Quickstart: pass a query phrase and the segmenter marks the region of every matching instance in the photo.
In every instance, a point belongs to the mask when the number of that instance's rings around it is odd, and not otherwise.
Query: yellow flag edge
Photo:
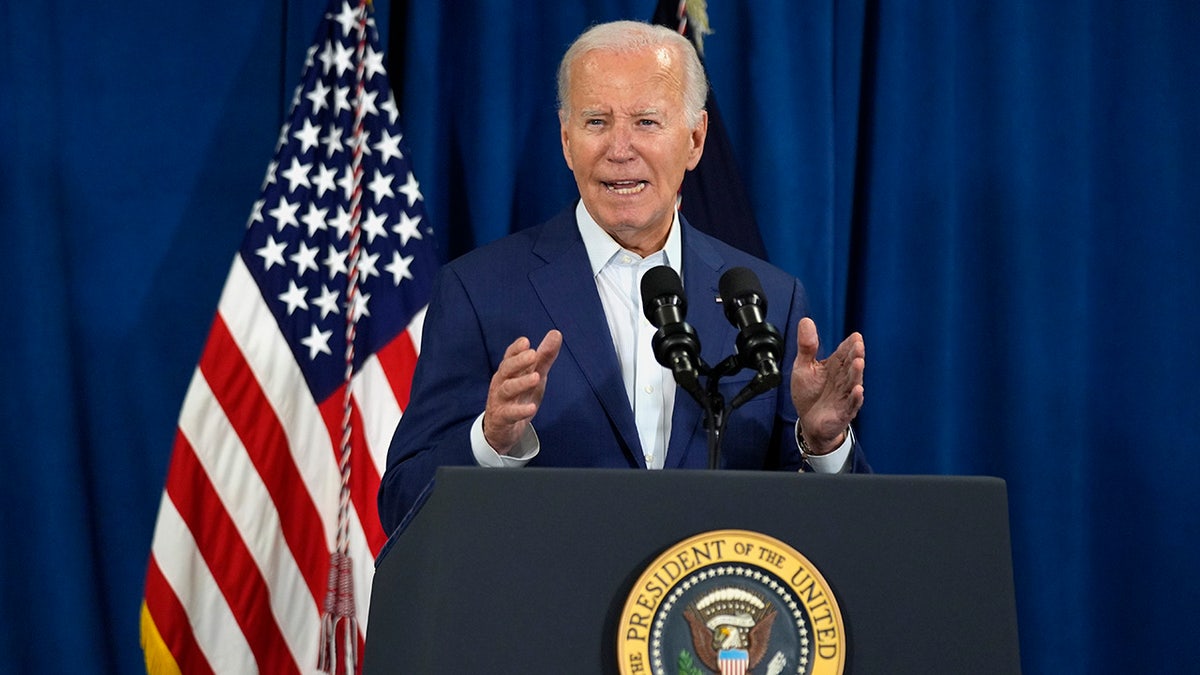
[[[174,657],[163,640],[144,601],[141,605],[141,618],[140,622],[141,636],[141,645],[143,650],[147,675],[181,675],[181,671]]]

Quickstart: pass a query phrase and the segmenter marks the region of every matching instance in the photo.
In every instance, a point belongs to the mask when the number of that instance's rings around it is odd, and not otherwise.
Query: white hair
[[[688,39],[677,32],[663,26],[634,21],[614,21],[593,26],[580,35],[567,50],[560,63],[557,75],[558,110],[561,118],[569,112],[568,101],[572,65],[579,57],[591,51],[607,51],[619,53],[628,53],[656,47],[671,47],[682,58],[684,74],[683,81],[683,98],[689,127],[694,128],[698,125],[705,106],[708,90],[708,84],[703,66],[693,45]]]

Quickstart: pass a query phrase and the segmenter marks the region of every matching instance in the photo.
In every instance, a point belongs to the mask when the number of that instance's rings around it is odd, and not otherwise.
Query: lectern
[[[865,674],[1020,673],[1005,483],[998,478],[974,477],[785,474],[768,472],[440,468],[425,504],[396,536],[378,565],[373,587],[363,673],[558,673],[607,675],[619,672],[617,642],[624,608],[642,574],[664,551],[697,534],[727,529],[756,532],[787,544],[819,569],[834,596],[844,622],[844,672]]]

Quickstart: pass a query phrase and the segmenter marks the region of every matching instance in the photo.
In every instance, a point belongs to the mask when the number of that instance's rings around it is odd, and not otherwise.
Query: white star
[[[289,288],[285,293],[278,295],[279,299],[287,304],[287,313],[290,317],[297,308],[304,309],[308,309],[306,298],[307,289],[296,285],[295,280],[289,280]]]
[[[364,91],[363,94],[361,103],[365,118],[366,115],[378,115],[378,109],[376,106],[375,101],[378,93],[374,91]]]
[[[312,45],[307,49],[303,68],[305,72],[313,66],[315,56],[316,56],[318,49],[316,45]]]
[[[393,226],[392,230],[401,237],[401,247],[406,246],[410,239],[414,238],[418,239],[422,239],[418,226],[421,219],[419,215],[414,218],[409,216],[407,212],[402,212],[400,221],[397,225]]]
[[[328,314],[338,312],[338,302],[339,293],[330,289],[322,284],[321,296],[313,300],[313,304],[321,309],[321,319],[326,318]]]
[[[337,75],[340,77],[345,73],[353,69],[351,58],[353,53],[352,49],[344,46],[340,43],[334,45],[335,54],[334,57],[334,63],[337,69]]]
[[[365,316],[371,316],[367,306],[371,297],[369,293],[360,293],[354,297],[352,317],[357,321]]]
[[[360,282],[366,281],[371,276],[381,276],[376,268],[376,262],[379,257],[378,253],[372,254],[364,250],[360,251],[358,265]]]
[[[293,137],[301,142],[301,152],[302,154],[313,148],[317,147],[319,143],[318,139],[320,128],[313,125],[309,119],[305,117],[302,129],[294,133]]]
[[[309,356],[310,360],[314,360],[319,353],[332,354],[328,345],[328,341],[332,335],[332,331],[320,331],[315,324],[311,327],[311,331],[309,336],[300,340],[302,344],[309,348]]]
[[[312,91],[305,95],[312,105],[312,109],[311,114],[315,116],[324,108],[328,106],[327,99],[330,89],[321,80],[317,80]],[[325,69],[328,70],[327,64]]]
[[[304,241],[301,241],[297,252],[288,257],[289,259],[297,265],[297,276],[303,275],[307,268],[317,272],[316,256],[319,251],[317,247],[308,247]]]
[[[307,188],[311,186],[308,176],[308,172],[311,168],[311,164],[301,164],[297,158],[293,157],[289,168],[282,172],[281,175],[288,180],[290,193],[294,193],[298,185],[302,185]]]
[[[376,204],[381,203],[384,197],[394,197],[395,194],[391,186],[392,180],[391,175],[385,175],[376,168],[374,179],[367,185],[374,195]]]
[[[328,223],[337,230],[339,239],[348,235],[352,228],[350,213],[343,207],[339,205],[337,215]]]
[[[370,134],[369,130],[363,129],[361,133],[361,138],[352,137],[347,140],[347,146],[352,150],[357,149],[362,142],[362,153],[364,157],[372,154],[369,142]]]
[[[346,274],[348,270],[346,265],[347,251],[339,248],[333,245],[329,245],[327,255],[322,262],[328,269],[330,279],[334,279],[338,273]]]
[[[327,147],[327,156],[331,158],[338,152],[342,152],[343,148],[341,137],[342,132],[341,128],[335,125],[330,125],[326,136],[321,140]]]
[[[334,105],[333,112],[335,116],[340,114],[343,110],[347,111],[351,111],[352,109],[349,103],[349,87],[337,87],[334,92]]]
[[[402,257],[398,251],[393,251],[393,260],[383,269],[392,274],[394,285],[398,286],[403,278],[412,279],[414,278],[408,269],[415,256]]]
[[[389,92],[387,99],[379,108],[388,113],[390,123],[395,124],[398,118],[398,110],[393,95]]]
[[[408,197],[408,206],[411,207],[418,200],[422,198],[419,186],[411,170],[408,174],[406,183],[399,190]]]
[[[343,3],[342,9],[340,13],[332,18],[341,25],[345,36],[349,36],[356,27],[358,22],[358,18],[356,13],[349,3]]]
[[[368,44],[365,52],[364,59],[364,63],[366,78],[369,79],[377,75],[384,74],[385,70],[383,62],[384,54],[376,50]]]
[[[324,164],[318,165],[318,174],[314,181],[317,198],[322,197],[326,192],[335,188],[335,179],[338,173],[337,169],[331,169]]]
[[[354,188],[354,176],[352,171],[348,170],[343,175],[336,183],[343,188],[344,198],[347,202],[351,199]]]
[[[327,75],[333,64],[332,42],[326,41],[323,46],[323,48],[317,58],[323,64],[323,74]]]
[[[264,200],[260,198],[261,199],[256,200],[252,208],[251,214],[247,223],[247,229],[255,222],[262,222],[262,208],[265,204]]]
[[[298,222],[295,215],[301,203],[290,204],[285,197],[281,196],[277,207],[268,211],[268,215],[272,216],[277,221],[277,230],[282,231],[284,227],[289,225],[298,227]]]
[[[377,214],[369,209],[366,213],[366,220],[361,225],[362,230],[367,233],[368,240],[368,244],[372,244],[376,236],[387,237],[387,233],[384,226],[387,220],[387,213]]]
[[[278,167],[278,163],[276,159],[272,159],[268,166],[267,172],[261,189],[265,189],[269,185],[275,183],[275,174]]]
[[[385,128],[382,133],[382,139],[371,147],[380,152],[380,164],[386,164],[392,157],[401,158],[403,156],[399,148],[399,143],[402,139],[402,135],[393,137]]]
[[[308,236],[312,237],[316,231],[327,229],[326,218],[328,208],[318,208],[314,202],[310,202],[307,213],[299,219],[308,226]]]
[[[272,234],[270,235],[265,245],[255,251],[264,261],[264,271],[270,269],[274,264],[285,265],[283,254],[286,248],[286,242],[277,243],[274,239]]]

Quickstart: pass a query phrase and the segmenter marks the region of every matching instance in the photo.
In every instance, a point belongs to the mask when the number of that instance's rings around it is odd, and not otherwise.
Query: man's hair
[[[580,56],[593,51],[607,51],[619,53],[630,53],[644,49],[664,46],[673,47],[675,52],[681,57],[683,65],[683,96],[688,126],[694,129],[700,120],[701,112],[705,106],[708,90],[708,84],[703,66],[691,42],[677,32],[663,26],[634,21],[617,21],[593,26],[579,36],[566,51],[560,63],[557,75],[557,93],[560,118],[569,112],[568,100],[572,65]]]

